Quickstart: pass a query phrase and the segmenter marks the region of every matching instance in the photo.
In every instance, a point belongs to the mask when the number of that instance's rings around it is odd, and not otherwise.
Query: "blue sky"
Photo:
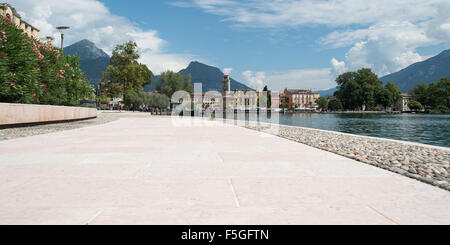
[[[57,37],[54,27],[58,25],[69,25],[73,28],[67,33],[67,45],[87,37],[108,53],[117,44],[132,39],[141,47],[142,62],[147,64],[155,74],[167,70],[180,70],[194,59],[220,68],[230,72],[232,77],[253,87],[261,88],[265,84],[276,91],[287,87],[319,90],[333,87],[336,74],[369,66],[380,76],[391,73],[443,51],[450,43],[450,5],[448,0],[388,0],[380,0],[372,2],[353,0],[258,0],[239,1],[229,0],[139,0],[129,1],[107,0],[17,0],[10,1],[29,22],[41,29],[41,36],[51,35]]]

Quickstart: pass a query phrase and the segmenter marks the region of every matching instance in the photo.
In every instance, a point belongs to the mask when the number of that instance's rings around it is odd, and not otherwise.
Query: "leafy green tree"
[[[376,104],[376,95],[382,88],[382,82],[379,80],[377,75],[373,73],[370,69],[364,68],[354,72],[348,72],[340,75],[336,80],[338,87],[338,91],[335,92],[335,95],[342,104],[345,109],[353,110],[366,108],[364,109],[368,110],[373,109]]]
[[[398,86],[390,82],[387,82],[385,86],[386,89],[391,93],[393,102],[394,105],[401,101],[403,97],[401,92],[398,87]]]
[[[328,109],[328,99],[324,98],[325,97],[320,97],[316,102],[318,106],[321,111],[327,111]]]
[[[149,94],[142,91],[140,92],[131,92],[127,93],[124,97],[124,101],[123,102],[128,109],[131,110],[140,110],[142,106],[143,107],[146,107],[147,110],[152,109],[165,109],[169,107],[170,105],[170,100],[166,95],[158,94]]]
[[[156,94],[155,97],[155,106],[153,107],[160,109],[167,109],[170,105],[170,98],[165,95],[161,94]]]
[[[280,105],[280,108],[287,109],[288,109],[289,105],[288,102],[284,101],[282,101]]]
[[[382,88],[378,90],[376,96],[376,102],[381,105],[385,108],[391,107],[394,103],[394,101],[392,93],[386,88]]]
[[[431,83],[428,88],[427,91],[427,105],[432,110],[438,112],[445,112],[448,110],[449,106],[448,101],[450,94],[448,88],[448,79],[442,79],[440,82],[436,83]],[[447,87],[446,85],[445,83],[447,83]]]
[[[186,76],[179,73],[176,73],[172,71],[166,71],[161,74],[158,79],[158,83],[156,87],[156,90],[170,98],[171,98],[174,93],[178,91],[185,91],[189,93],[193,93],[193,87],[190,81],[191,78],[190,75]]]
[[[414,100],[410,100],[408,103],[408,106],[411,110],[416,111],[422,110],[423,108],[422,104],[419,102]]]
[[[422,83],[418,84],[409,92],[413,99],[414,100],[421,103],[422,105],[426,105],[427,104],[428,96],[428,87],[426,83]]]
[[[344,108],[351,110],[357,109],[361,107],[363,103],[362,98],[362,89],[360,85],[357,81],[357,72],[348,72],[340,75],[336,80],[337,84],[338,84],[339,88],[334,94],[336,98],[340,100]]]
[[[144,93],[142,92],[128,92],[128,93],[124,95],[124,99],[123,102],[126,107],[130,110],[138,110],[140,106],[144,105]]]
[[[341,101],[334,99],[333,99],[328,102],[328,109],[332,111],[340,111],[344,109],[343,105],[342,105]]]
[[[424,83],[419,84],[414,87],[410,92],[414,100],[420,102],[426,110],[430,110],[434,112],[446,112],[450,111],[450,78],[442,78],[439,82],[435,82],[430,84],[429,86]]]
[[[145,85],[151,84],[152,80],[152,74],[146,65],[139,63],[138,60],[140,56],[137,50],[137,44],[131,41],[124,44],[118,45],[114,50],[110,60],[110,64],[107,69],[103,74],[102,80],[105,84],[106,93],[111,97],[121,97],[129,93],[142,91]]]
[[[364,68],[357,71],[357,82],[361,85],[362,89],[362,99],[363,103],[362,105],[366,106],[366,111],[367,109],[369,110],[373,109],[376,105],[376,96],[383,87],[382,86],[382,81],[379,80],[377,75],[371,71],[371,69]]]

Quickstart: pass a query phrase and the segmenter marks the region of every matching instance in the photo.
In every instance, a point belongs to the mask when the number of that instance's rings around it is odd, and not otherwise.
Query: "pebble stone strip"
[[[273,134],[283,138],[291,140],[346,157],[412,178],[441,188],[450,191],[450,148],[429,146],[420,144],[377,138],[334,132],[307,128],[279,125],[278,133]],[[244,123],[237,124],[236,121],[226,120],[227,123],[233,123],[249,129],[271,133],[268,129],[271,125],[267,123]]]

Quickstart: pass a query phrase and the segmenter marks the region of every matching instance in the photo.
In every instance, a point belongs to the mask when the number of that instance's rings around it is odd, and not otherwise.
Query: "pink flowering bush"
[[[0,102],[19,103],[31,103],[61,105],[77,105],[82,100],[89,99],[92,95],[93,87],[86,80],[84,74],[79,67],[79,57],[63,56],[59,49],[42,43],[34,39],[29,37],[21,30],[4,17],[0,17]]]

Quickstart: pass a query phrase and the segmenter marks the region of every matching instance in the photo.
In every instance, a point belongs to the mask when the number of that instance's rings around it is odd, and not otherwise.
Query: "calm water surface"
[[[279,123],[283,125],[297,126],[348,133],[360,135],[401,140],[439,146],[450,147],[450,115],[410,114],[317,114],[295,113],[288,113],[284,114],[279,114]],[[265,122],[274,122],[274,119],[266,119],[259,119]]]

